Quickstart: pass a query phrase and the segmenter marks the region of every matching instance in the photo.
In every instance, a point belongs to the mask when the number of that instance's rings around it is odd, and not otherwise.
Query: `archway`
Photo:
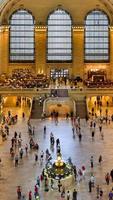
[[[61,97],[62,98],[58,97],[57,98],[51,97],[53,98],[47,98],[44,103],[43,110],[44,114],[45,112],[47,116],[50,116],[51,112],[53,112],[53,110],[59,113],[60,116],[65,116],[67,112],[68,113],[73,112],[75,114],[76,114],[75,101],[72,99],[68,97],[63,98]]]

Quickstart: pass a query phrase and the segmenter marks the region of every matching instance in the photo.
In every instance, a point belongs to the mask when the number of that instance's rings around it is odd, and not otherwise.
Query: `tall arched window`
[[[85,61],[88,62],[108,62],[109,60],[109,21],[108,17],[103,11],[99,10],[92,10],[87,16],[85,22]]]
[[[10,19],[10,61],[13,62],[33,62],[34,60],[34,20],[32,15],[26,10],[21,9],[12,14],[12,15]]]
[[[48,32],[47,33],[47,61],[50,62],[71,62],[72,60],[72,21],[70,16],[65,10],[61,9],[57,9],[49,15],[47,23]]]

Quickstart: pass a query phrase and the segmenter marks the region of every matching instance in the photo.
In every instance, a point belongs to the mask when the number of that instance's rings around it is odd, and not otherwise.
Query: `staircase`
[[[76,103],[76,115],[80,117],[82,119],[86,118],[86,117],[88,114],[87,109],[86,100],[84,99],[82,100],[77,100]]]
[[[42,115],[43,109],[43,105],[39,105],[39,101],[35,99],[33,99],[32,107],[31,112],[31,119],[40,119]]]

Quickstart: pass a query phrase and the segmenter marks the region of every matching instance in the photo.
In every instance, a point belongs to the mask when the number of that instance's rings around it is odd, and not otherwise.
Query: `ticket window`
[[[92,76],[92,81],[96,82],[100,82],[105,81],[105,76],[103,75],[96,75]]]
[[[92,80],[90,81],[99,82],[97,81],[101,82],[99,81],[105,81],[106,79],[106,72],[102,70],[93,70],[95,71],[92,70],[90,71],[88,71],[88,79]]]
[[[64,77],[68,78],[69,76],[69,70],[67,69],[61,69],[59,70],[55,69],[51,69],[50,74],[51,78],[58,78],[62,77],[60,78]]]

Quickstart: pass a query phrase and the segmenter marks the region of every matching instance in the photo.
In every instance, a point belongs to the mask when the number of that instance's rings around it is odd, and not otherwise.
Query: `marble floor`
[[[108,116],[111,116],[113,113],[113,106],[112,97],[104,96],[102,98],[101,116],[106,116],[106,108],[108,111]],[[96,113],[98,117],[99,115],[100,117],[100,106],[95,105],[97,106],[95,106],[94,102],[96,101],[96,95],[95,97],[89,98],[87,98],[87,102],[88,110],[91,114],[92,112],[92,108],[94,108],[94,113]],[[109,102],[109,106],[107,108],[106,102],[108,101]]]
[[[81,120],[81,131],[83,136],[80,144],[77,134],[73,139],[71,120],[67,121],[61,117],[57,126],[51,119],[42,120],[31,120],[31,124],[35,127],[35,133],[34,140],[38,142],[40,147],[39,151],[39,155],[42,150],[50,149],[50,144],[49,140],[50,136],[50,132],[53,132],[55,139],[59,138],[61,143],[62,156],[65,161],[71,156],[73,162],[76,166],[78,171],[83,165],[86,167],[86,172],[85,179],[65,189],[72,192],[75,187],[78,191],[77,200],[96,200],[96,188],[93,189],[92,193],[88,193],[88,182],[90,178],[91,171],[90,164],[90,158],[93,154],[94,160],[94,167],[93,171],[95,178],[95,185],[99,184],[102,188],[104,192],[103,200],[108,200],[108,194],[113,185],[111,181],[109,186],[106,185],[105,180],[105,176],[106,172],[110,172],[113,167],[113,122],[109,125],[103,125],[104,141],[100,138],[98,126],[96,128],[95,139],[92,141],[89,123],[86,124],[85,120]],[[25,143],[29,144],[29,136],[28,132],[27,123],[29,112],[27,108],[17,108],[13,107],[9,109],[14,113],[19,113],[19,119],[16,125],[10,125],[10,133],[7,140],[3,142],[0,146],[0,156],[2,160],[0,167],[1,176],[0,179],[0,200],[17,200],[16,189],[19,184],[22,188],[22,192],[26,195],[26,199],[28,200],[28,194],[29,190],[34,191],[34,185],[36,184],[36,180],[37,176],[41,174],[44,164],[41,167],[40,163],[35,164],[35,151],[29,151],[28,156],[26,156],[24,152],[23,161],[19,162],[19,166],[15,167],[9,152],[11,141],[10,141],[15,131],[22,133],[22,147],[25,148]],[[50,189],[49,192],[45,192],[42,185],[39,191],[40,195],[40,200],[61,200],[60,195],[57,189],[53,190]],[[100,154],[102,155],[103,161],[101,167],[98,163],[98,159]],[[46,137],[44,137],[43,132],[43,128],[46,124],[47,130]],[[51,153],[54,160],[56,157],[56,149]],[[26,114],[26,118],[22,120],[22,113],[24,110]],[[4,110],[5,114],[9,108],[5,108]]]

